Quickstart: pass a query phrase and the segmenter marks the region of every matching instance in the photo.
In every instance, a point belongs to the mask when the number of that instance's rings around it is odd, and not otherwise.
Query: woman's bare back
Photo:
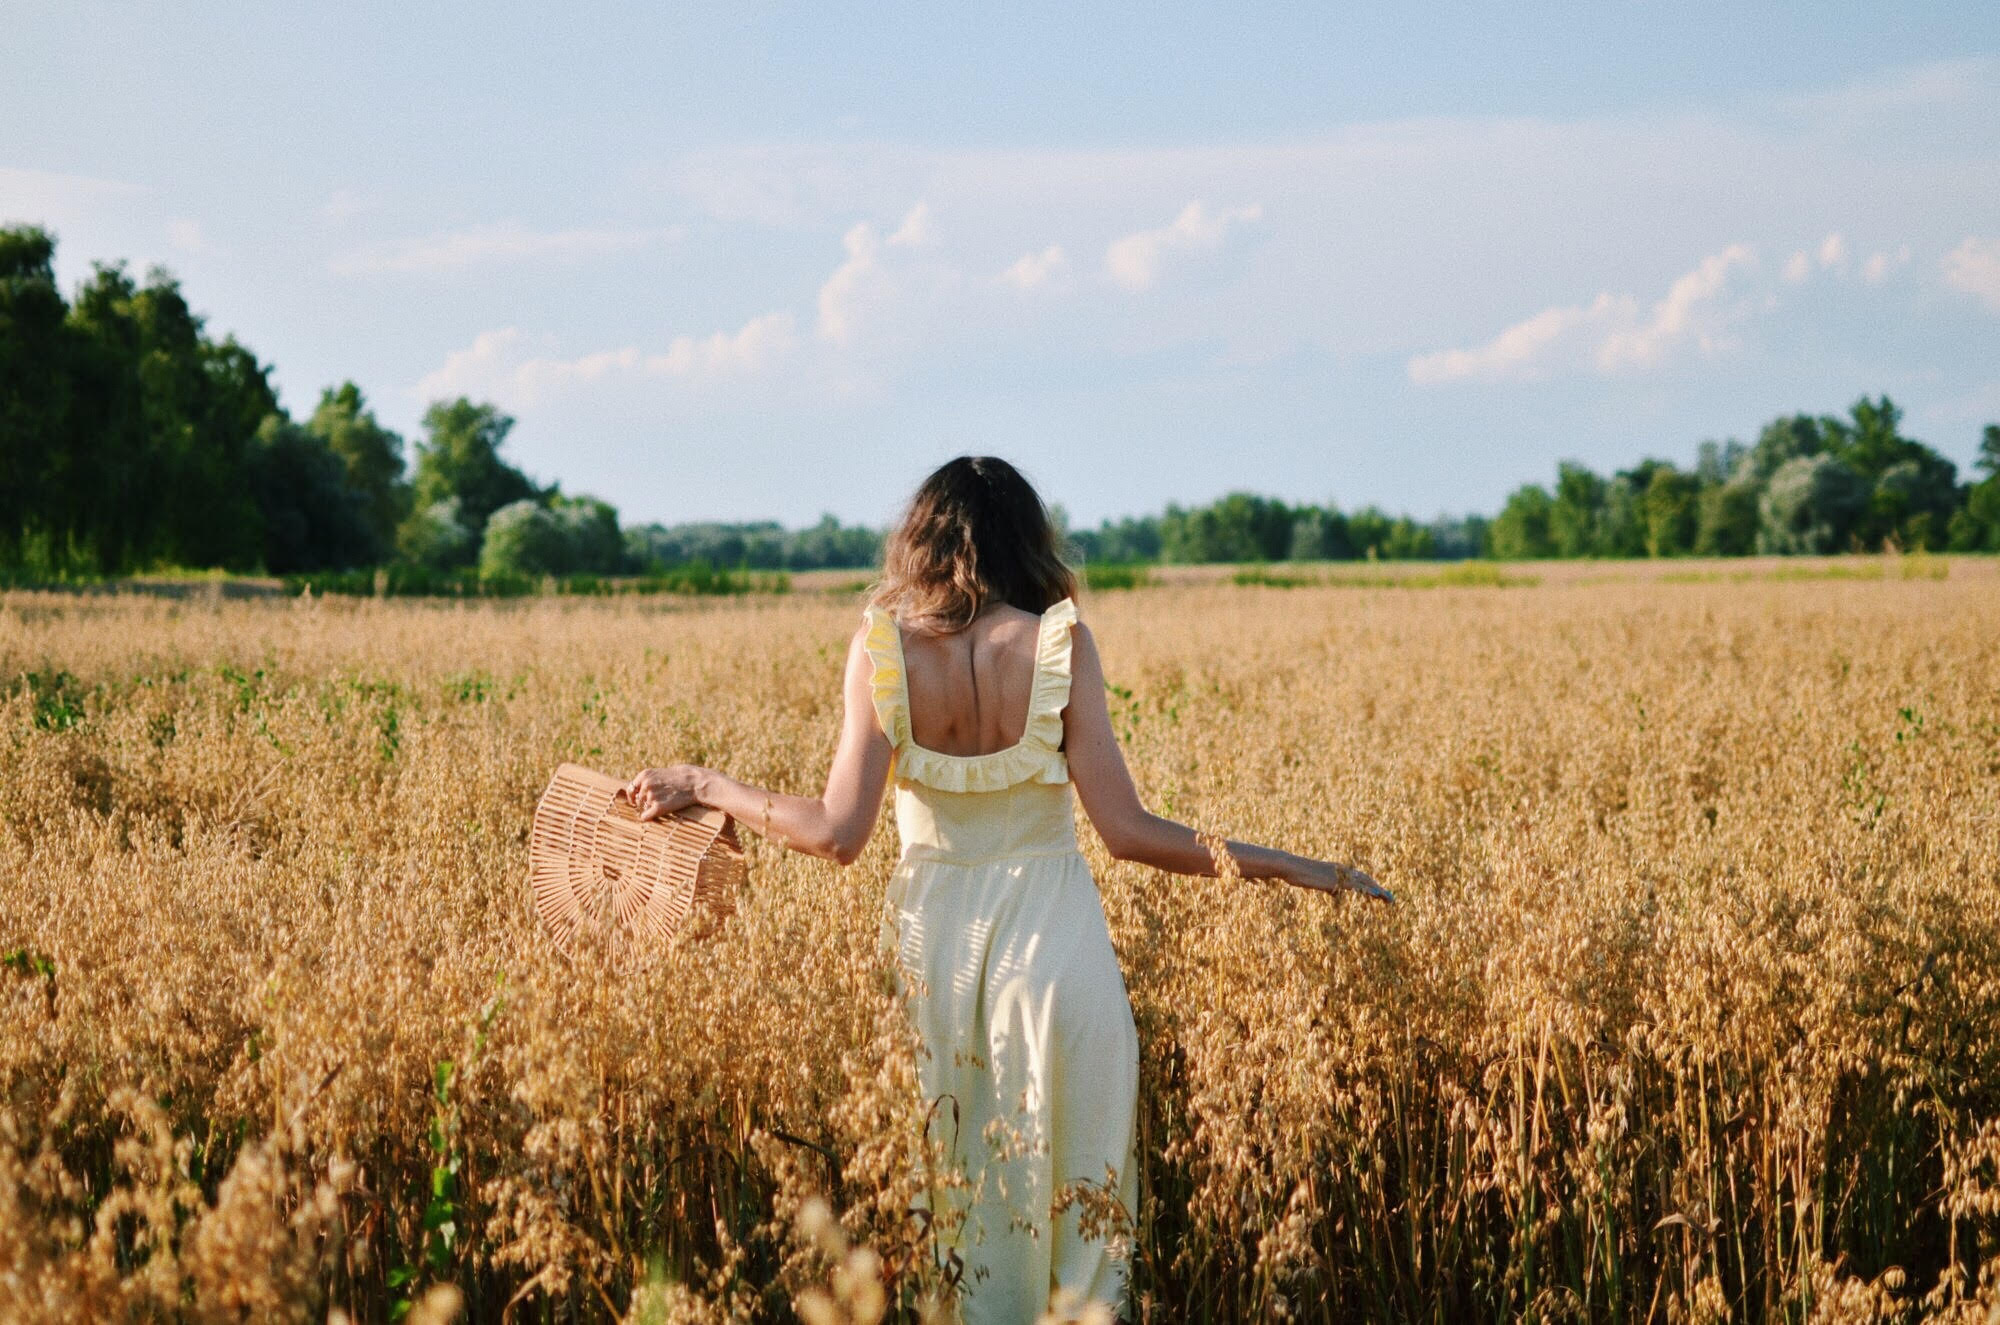
[[[1020,742],[1025,730],[1034,682],[1040,617],[1003,603],[985,609],[965,630],[942,636],[905,629],[901,631],[913,742],[923,748],[953,756],[977,756],[1006,749]]]

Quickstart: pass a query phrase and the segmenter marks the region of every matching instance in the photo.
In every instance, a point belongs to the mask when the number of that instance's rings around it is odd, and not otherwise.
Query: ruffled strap
[[[869,605],[863,615],[868,628],[863,643],[873,665],[871,693],[878,720],[893,749],[900,753],[910,742],[910,727],[907,707],[903,657],[899,629],[893,617],[877,605]]]
[[[1074,600],[1067,597],[1045,610],[1039,627],[1036,674],[1030,700],[1028,720],[1021,743],[1035,746],[1052,753],[1060,750],[1064,734],[1062,716],[1070,697],[1073,627],[1078,619]]]

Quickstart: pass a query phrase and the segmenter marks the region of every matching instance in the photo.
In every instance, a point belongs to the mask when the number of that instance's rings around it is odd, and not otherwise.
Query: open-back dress
[[[1138,1050],[1131,1010],[1096,885],[1076,842],[1061,716],[1069,701],[1074,603],[1065,597],[1041,616],[1027,726],[1016,745],[981,756],[950,756],[913,741],[901,629],[889,612],[871,606],[866,613],[876,714],[894,750],[895,807],[902,852],[887,895],[913,1019],[926,1051],[918,1073],[931,1109],[931,1129],[970,1184],[944,1193],[966,1217],[951,1243],[965,1265],[964,1319],[970,1325],[1033,1322],[1057,1292],[1121,1308],[1128,1270],[1122,1239],[1082,1235],[1078,1205],[1052,1216],[1051,1203],[1070,1184],[1089,1183],[1135,1209]]]

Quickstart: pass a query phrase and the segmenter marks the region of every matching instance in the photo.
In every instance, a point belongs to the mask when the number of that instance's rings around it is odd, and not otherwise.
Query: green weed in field
[[[1092,591],[1133,589],[1149,586],[1155,582],[1151,569],[1146,565],[1134,563],[1085,564],[1084,571],[1085,587]]]

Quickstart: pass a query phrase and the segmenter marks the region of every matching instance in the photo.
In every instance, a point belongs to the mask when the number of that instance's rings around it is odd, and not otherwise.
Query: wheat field
[[[1130,763],[1151,806],[1204,828],[1356,862],[1398,892],[1397,908],[1115,864],[1084,830],[1141,1031],[1143,1204],[1134,1216],[1134,1316],[1147,1321],[2000,1320],[2000,567],[1970,560],[1862,577],[1561,572],[1515,587],[1250,587],[1193,581],[1088,597]],[[543,951],[525,885],[528,815],[553,766],[704,762],[787,791],[816,793],[837,731],[840,665],[859,602],[850,590],[721,604],[534,600],[503,605],[5,595],[0,617],[0,1320],[915,1320],[945,1316],[953,1278],[920,1205],[915,1053],[878,938],[893,824],[847,869],[751,843],[751,882],[732,919],[623,977]]]

